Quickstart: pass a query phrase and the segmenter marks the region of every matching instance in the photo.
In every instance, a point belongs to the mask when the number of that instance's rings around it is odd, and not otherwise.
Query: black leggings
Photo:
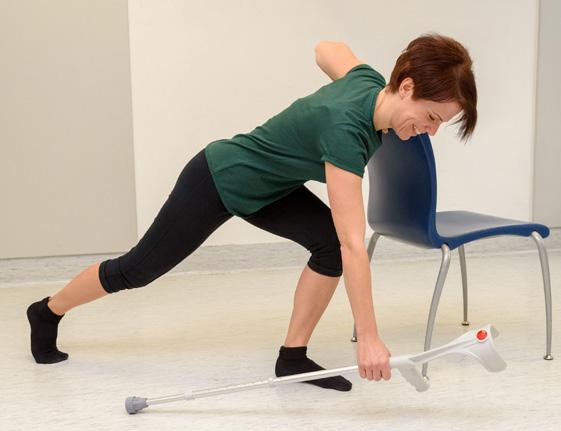
[[[137,245],[121,256],[101,262],[99,270],[99,278],[104,289],[109,293],[145,286],[173,268],[199,247],[216,229],[233,216],[224,206],[216,189],[203,149],[189,161],[182,171],[172,191],[151,225]],[[339,244],[329,207],[305,187],[301,186],[289,195],[274,202],[243,219],[260,228],[298,243],[311,252],[311,256],[307,264],[313,271],[328,276],[337,277],[342,274],[342,264]]]

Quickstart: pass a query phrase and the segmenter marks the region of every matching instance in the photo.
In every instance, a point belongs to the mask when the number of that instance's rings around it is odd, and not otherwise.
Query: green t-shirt
[[[373,123],[374,106],[379,93],[386,85],[385,78],[366,63],[354,67],[343,77],[322,87],[314,93],[298,99],[287,108],[250,132],[236,135],[230,139],[223,139],[212,142],[205,147],[205,154],[218,192],[227,210],[236,216],[244,217],[289,194],[310,179],[325,183],[325,160],[362,177],[369,159],[381,144],[380,133],[375,131]]]

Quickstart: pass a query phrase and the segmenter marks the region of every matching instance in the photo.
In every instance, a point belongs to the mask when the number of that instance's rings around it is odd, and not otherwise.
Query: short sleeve
[[[321,161],[327,161],[340,168],[351,172],[363,177],[364,173],[364,169],[368,161],[367,149],[361,134],[349,127],[333,127],[323,132],[320,137]]]
[[[366,72],[374,71],[374,69],[369,65],[365,63],[363,63],[355,66],[349,70],[348,71],[345,76],[349,75],[352,73],[358,73],[358,71],[368,71]]]
[[[366,78],[370,80],[374,80],[379,87],[385,87],[386,83],[385,79],[378,71],[374,69],[368,64],[363,63],[353,67],[346,73],[345,78],[349,79],[362,78]]]

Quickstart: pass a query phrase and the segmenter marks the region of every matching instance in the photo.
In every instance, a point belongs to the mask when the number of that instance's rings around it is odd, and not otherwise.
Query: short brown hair
[[[461,123],[458,134],[462,140],[467,140],[472,134],[477,121],[477,94],[475,80],[472,68],[472,61],[466,48],[461,44],[452,38],[434,33],[424,34],[410,42],[407,47],[398,58],[392,72],[388,86],[391,93],[397,92],[401,83],[406,77],[410,77],[414,82],[413,100],[423,99],[440,102],[456,101],[462,109],[462,116],[452,124]]]

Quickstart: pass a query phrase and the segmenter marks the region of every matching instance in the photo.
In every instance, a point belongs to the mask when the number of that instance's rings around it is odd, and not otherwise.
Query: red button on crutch
[[[488,334],[487,335],[487,331],[483,330],[481,330],[477,332],[476,337],[478,340],[482,341],[486,339]]]

